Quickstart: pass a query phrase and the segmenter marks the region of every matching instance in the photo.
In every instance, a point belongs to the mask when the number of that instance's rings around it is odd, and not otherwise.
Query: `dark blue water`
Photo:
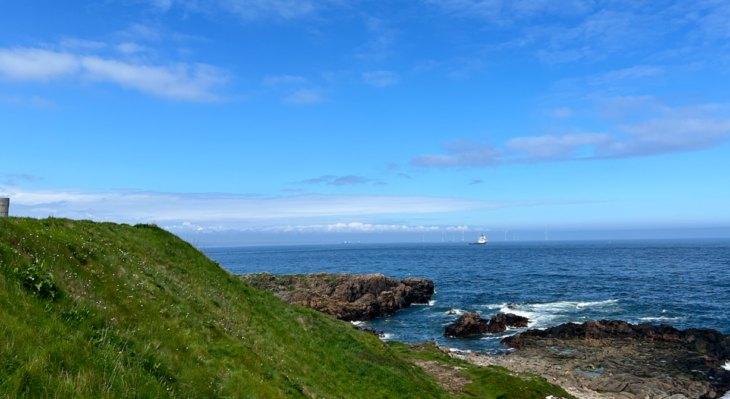
[[[380,273],[394,278],[423,277],[434,280],[437,292],[430,305],[412,307],[394,316],[363,323],[386,333],[387,338],[407,342],[437,340],[443,345],[471,350],[502,351],[498,340],[521,330],[509,330],[503,334],[462,339],[449,339],[442,337],[445,327],[465,311],[478,312],[487,317],[501,311],[528,316],[531,328],[544,328],[569,321],[578,322],[600,319],[619,319],[637,323],[670,324],[678,328],[712,328],[730,334],[730,240],[663,241],[491,243],[487,246],[469,246],[458,243],[432,244],[368,244],[224,248],[206,249],[206,253],[229,271],[240,274],[266,271],[276,274],[314,273],[318,272],[363,274]],[[447,315],[454,310],[458,315]]]

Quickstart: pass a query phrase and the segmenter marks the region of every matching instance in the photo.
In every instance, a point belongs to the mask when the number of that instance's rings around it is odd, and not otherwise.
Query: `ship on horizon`
[[[479,238],[477,242],[474,242],[468,244],[470,245],[487,245],[487,240],[486,236],[482,234]]]

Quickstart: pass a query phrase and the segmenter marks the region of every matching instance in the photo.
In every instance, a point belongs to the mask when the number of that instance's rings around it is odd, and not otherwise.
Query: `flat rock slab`
[[[682,331],[669,326],[634,325],[621,321],[602,321],[579,324],[568,323],[543,330],[530,330],[503,340],[505,344],[518,350],[503,356],[482,356],[475,353],[452,355],[478,365],[499,365],[514,371],[539,374],[579,398],[686,399],[719,398],[730,389],[730,372],[721,367],[727,360],[727,336],[713,330],[690,329]]]
[[[421,278],[409,278],[398,280],[379,274],[359,275],[322,273],[295,275],[275,275],[267,273],[240,275],[243,281],[258,289],[272,291],[277,297],[290,304],[307,307],[346,321],[363,321],[391,315],[414,304],[427,304],[434,293],[434,281]]]

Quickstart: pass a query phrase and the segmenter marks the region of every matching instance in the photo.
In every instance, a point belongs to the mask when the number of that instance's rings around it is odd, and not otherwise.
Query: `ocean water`
[[[430,304],[411,307],[393,316],[362,323],[385,333],[386,338],[410,343],[437,340],[440,344],[463,350],[497,353],[505,351],[499,340],[522,330],[514,329],[501,334],[456,339],[443,337],[444,328],[465,311],[479,312],[484,318],[502,311],[529,317],[529,328],[545,328],[570,321],[580,323],[588,320],[617,319],[638,323],[670,324],[678,328],[712,328],[730,334],[730,240],[639,240],[605,242],[495,242],[485,246],[469,246],[462,243],[416,244],[357,244],[215,248],[205,249],[206,254],[231,272],[240,274],[266,272],[278,274],[315,273],[319,272],[363,274],[380,273],[394,278],[423,277],[434,281],[436,292]]]

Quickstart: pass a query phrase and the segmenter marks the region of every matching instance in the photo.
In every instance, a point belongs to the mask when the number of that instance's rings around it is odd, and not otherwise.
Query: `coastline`
[[[730,363],[730,336],[714,330],[687,329],[679,330],[667,325],[633,324],[622,321],[590,321],[582,324],[566,323],[542,329],[522,329],[535,324],[533,320],[510,313],[500,313],[488,319],[481,319],[477,313],[451,311],[460,318],[445,329],[454,346],[441,346],[437,343],[403,344],[391,341],[390,345],[408,345],[409,350],[432,352],[431,346],[451,357],[479,367],[501,367],[515,373],[541,376],[546,382],[557,385],[578,399],[634,399],[638,398],[663,399],[718,399],[730,390],[730,371],[724,367]],[[314,274],[308,275],[278,276],[263,274],[241,276],[242,280],[254,283],[257,288],[273,291],[275,295],[286,302],[312,308],[350,322],[356,327],[389,342],[393,335],[361,326],[368,320],[392,315],[412,304],[392,300],[396,291],[400,299],[409,297],[402,282],[379,275]],[[444,388],[455,392],[472,382],[460,375],[462,369],[405,356],[436,378]],[[506,354],[496,356],[483,353],[457,349],[462,337],[497,338],[508,349]],[[430,287],[412,305],[432,302],[433,282],[423,279],[412,279]],[[586,307],[597,304],[615,304],[616,299],[599,302],[576,302],[579,306]],[[510,311],[516,308],[515,304],[503,304],[499,310]],[[356,312],[351,311],[354,304],[366,305]],[[508,329],[517,334],[502,335]],[[390,307],[381,307],[386,302]]]

